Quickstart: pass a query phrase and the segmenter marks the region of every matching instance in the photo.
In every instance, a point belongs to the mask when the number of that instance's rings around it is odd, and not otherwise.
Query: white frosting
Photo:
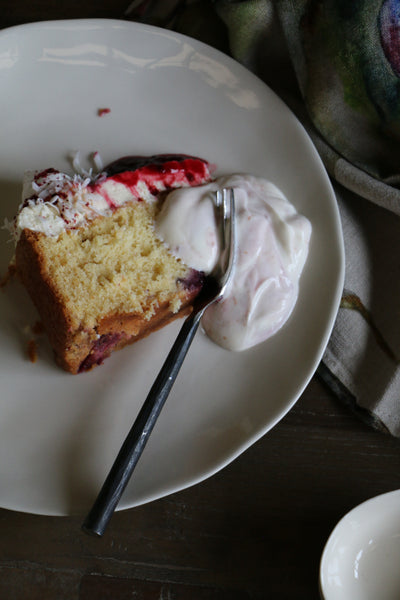
[[[16,220],[16,236],[19,237],[23,229],[29,229],[35,231],[41,231],[44,227],[46,235],[57,236],[65,229],[65,222],[59,215],[55,206],[41,202],[33,206],[25,206],[19,213]]]
[[[114,207],[119,207],[130,201],[134,199],[131,189],[126,185],[120,182],[116,181],[112,179],[107,179],[97,187],[100,193],[109,198],[112,199],[112,203]],[[148,194],[148,189],[146,185],[143,185],[143,194]],[[144,196],[143,199],[147,199]]]
[[[146,182],[139,180],[134,187],[110,178],[98,179],[95,184],[91,186],[91,178],[76,174],[72,176],[50,169],[41,173],[30,171],[25,172],[23,184],[22,203],[14,223],[14,235],[17,241],[24,228],[43,233],[48,236],[57,236],[63,231],[81,226],[99,216],[111,215],[114,209],[138,198],[150,202],[155,199]],[[154,186],[158,183],[162,190],[163,184],[162,180],[161,182],[152,182]]]
[[[195,161],[196,165],[185,166],[185,160],[182,161],[182,166],[174,165],[174,160],[165,162],[166,169],[140,167],[109,177],[101,173],[92,178],[90,172],[86,173],[82,170],[72,177],[53,169],[42,171],[26,171],[24,178],[22,204],[12,227],[17,241],[22,231],[26,228],[43,233],[48,236],[58,236],[63,230],[77,228],[99,216],[110,215],[116,208],[133,201],[155,202],[159,193],[171,188],[194,185],[210,179],[210,172],[208,164],[200,159],[189,159]],[[79,158],[75,155],[74,164],[78,169]]]
[[[22,204],[15,220],[14,229],[15,238],[18,239],[24,228],[43,233],[48,236],[57,236],[66,229],[75,227],[100,215],[105,215],[111,212],[108,204],[101,194],[88,191],[87,187],[89,180],[76,175],[72,177],[57,171],[45,171],[42,176],[32,171],[28,171],[24,174],[22,198]]]
[[[217,232],[212,210],[211,193],[218,188],[234,187],[237,219],[238,249],[237,263],[233,280],[224,298],[207,309],[202,322],[207,335],[220,345],[231,350],[243,350],[259,343],[276,333],[288,319],[297,301],[299,279],[307,257],[312,225],[306,218],[298,214],[293,206],[276,186],[266,180],[247,175],[233,175],[217,179],[214,183],[187,190],[172,191],[168,196],[165,207],[160,214],[156,229],[164,241],[189,265],[209,273],[218,257]]]

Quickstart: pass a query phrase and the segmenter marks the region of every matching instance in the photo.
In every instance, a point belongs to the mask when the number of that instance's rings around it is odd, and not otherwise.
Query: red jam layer
[[[185,155],[162,154],[147,157],[141,156],[131,156],[123,157],[113,162],[106,167],[102,176],[90,186],[91,191],[99,193],[104,197],[111,208],[116,208],[113,198],[109,196],[104,188],[104,183],[111,180],[124,186],[130,190],[132,196],[140,200],[143,193],[143,186],[146,186],[150,194],[155,197],[161,192],[169,191],[179,187],[188,187],[200,185],[210,181],[213,169],[208,162],[196,157]]]

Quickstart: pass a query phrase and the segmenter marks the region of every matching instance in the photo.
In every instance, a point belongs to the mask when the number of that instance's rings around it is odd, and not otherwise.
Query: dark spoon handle
[[[189,348],[197,331],[203,311],[191,313],[185,321],[136,419],[123,444],[111,469],[95,501],[82,526],[83,531],[94,535],[102,536],[112,516],[126,486],[141,455],[173,385]]]

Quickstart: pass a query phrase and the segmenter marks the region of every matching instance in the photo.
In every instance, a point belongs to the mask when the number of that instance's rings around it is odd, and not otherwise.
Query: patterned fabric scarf
[[[397,190],[400,185],[400,5],[399,0],[351,0],[299,0],[294,3],[287,0],[278,0],[276,4],[283,26],[304,102],[311,120],[336,157],[345,159],[347,164],[340,167],[342,173],[335,174],[335,160],[327,154],[325,161],[332,175],[347,186],[370,199],[400,213],[400,197]]]

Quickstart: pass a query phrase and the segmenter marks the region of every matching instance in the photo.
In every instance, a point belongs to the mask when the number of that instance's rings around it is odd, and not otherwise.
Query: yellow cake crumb
[[[176,281],[186,276],[189,268],[172,255],[161,241],[154,236],[153,223],[157,207],[144,202],[135,202],[117,209],[111,216],[98,218],[88,227],[75,230],[67,230],[56,237],[41,235],[39,242],[42,255],[45,259],[44,269],[74,320],[82,327],[91,327],[105,314],[136,312],[146,319],[150,319],[160,302],[171,301],[171,309],[177,313],[180,304],[176,302],[176,294],[180,284]]]

